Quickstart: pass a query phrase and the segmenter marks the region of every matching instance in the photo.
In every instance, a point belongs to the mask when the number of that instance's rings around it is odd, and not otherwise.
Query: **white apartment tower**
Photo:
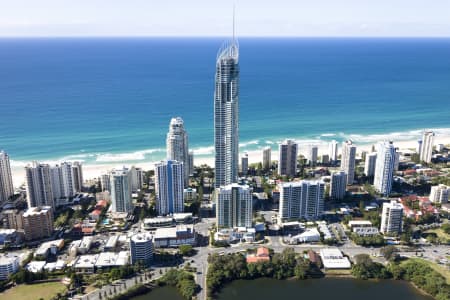
[[[214,133],[215,155],[215,188],[231,184],[237,182],[238,176],[239,154],[239,47],[233,35],[232,41],[220,49],[217,56],[216,65],[214,103]]]
[[[216,210],[217,228],[228,228],[243,227],[250,228],[252,225],[252,192],[248,185],[239,185],[235,183],[225,186],[216,189],[216,200],[217,198]]]
[[[138,233],[130,237],[130,250],[131,264],[135,264],[140,263],[148,267],[153,259],[153,238],[150,233],[144,232],[146,233]]]
[[[141,189],[143,184],[144,178],[144,170],[143,172],[142,168],[137,168],[134,166],[132,166],[129,171],[130,172],[131,182],[131,188],[132,192],[136,192]]]
[[[54,197],[52,189],[50,166],[46,164],[40,164],[37,162],[32,162],[34,163],[30,166],[25,167],[26,191],[27,197],[28,207],[32,207],[49,206],[54,209],[55,208]]]
[[[111,190],[111,181],[110,183],[111,177],[109,173],[107,174],[102,174],[100,178],[100,180],[101,188],[102,192],[108,191],[109,193]]]
[[[421,147],[420,156],[420,160],[427,163],[430,163],[432,158],[433,147],[434,143],[435,133],[431,131],[425,131],[423,134]]]
[[[375,171],[374,178],[374,186],[377,191],[382,194],[386,196],[391,193],[394,171],[395,167],[396,151],[392,143],[393,142],[380,142],[378,146]]]
[[[401,204],[395,201],[391,201],[390,203],[383,203],[382,215],[380,232],[385,234],[388,233],[388,234],[392,233],[397,234],[402,232],[402,227],[403,207]]]
[[[450,192],[450,187],[445,186],[447,185],[439,184],[441,185],[433,186],[432,185],[431,190],[429,198],[430,200],[431,201],[435,203],[448,203],[449,196]]]
[[[166,160],[156,164],[155,165],[155,182],[156,204],[159,215],[166,215],[176,213],[180,213],[184,211],[184,200],[183,196],[184,184],[184,169],[183,163],[173,160]]]
[[[184,123],[183,118],[177,117],[171,119],[169,127],[169,131],[167,134],[166,144],[167,152],[167,159],[171,160],[175,160],[183,163],[184,167],[184,185],[188,187],[189,180],[189,176],[191,172],[189,168],[189,160],[188,139],[188,135],[184,127]]]
[[[334,200],[343,200],[346,192],[347,174],[343,171],[339,171],[341,172],[335,172],[331,174],[330,191],[330,198]]]
[[[263,158],[262,165],[264,170],[269,170],[271,166],[271,147],[265,147],[263,150]]]
[[[338,158],[338,142],[336,140],[332,140],[329,144],[329,158],[331,162],[336,162]]]
[[[11,172],[9,156],[4,150],[0,151],[0,204],[5,202],[6,201],[12,196],[14,195],[14,191]]]
[[[128,169],[125,168],[121,169],[116,169],[110,172],[110,184],[111,204],[113,212],[131,212],[133,208],[132,205],[131,177]]]
[[[356,147],[351,140],[349,140],[345,142],[344,141],[342,149],[341,166],[341,170],[345,172],[347,176],[347,185],[351,185],[354,181],[355,167],[356,151]]]
[[[368,177],[373,177],[375,174],[375,167],[376,165],[377,153],[375,152],[371,153],[369,153],[366,157],[364,170],[364,174]]]
[[[83,187],[83,177],[82,164],[79,162],[76,161],[72,163],[73,183],[75,192],[81,192]]]
[[[302,181],[282,183],[278,185],[278,189],[280,192],[280,196],[279,213],[278,217],[280,223],[292,219],[300,219],[313,220],[318,218],[322,214],[324,207],[324,195],[325,183],[321,181],[310,181],[304,180]]]
[[[297,160],[298,150],[298,145],[292,140],[287,139],[283,143],[279,144],[279,153],[278,170],[278,174],[293,177],[296,175]]]

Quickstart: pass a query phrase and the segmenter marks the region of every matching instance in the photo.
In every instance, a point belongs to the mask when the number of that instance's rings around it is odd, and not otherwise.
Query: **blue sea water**
[[[129,163],[159,160],[165,156],[165,136],[171,116],[182,116],[189,134],[189,141],[197,156],[211,156],[213,152],[213,105],[215,58],[223,39],[118,38],[114,39],[44,39],[0,39],[0,149],[7,150],[16,165],[33,160],[77,159],[90,163]],[[385,138],[400,140],[417,139],[424,128],[438,129],[438,134],[450,134],[450,39],[247,39],[240,39],[240,139],[242,151],[258,149],[289,137],[308,143],[324,143],[332,139],[352,138],[358,143],[372,143]]]

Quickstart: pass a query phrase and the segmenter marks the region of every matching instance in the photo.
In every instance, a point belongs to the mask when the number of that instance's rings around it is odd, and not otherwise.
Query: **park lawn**
[[[450,234],[445,233],[441,228],[437,228],[435,229],[431,229],[426,231],[425,233],[435,233],[440,241],[444,243],[450,241]]]
[[[418,258],[408,258],[411,260],[416,260],[425,263],[434,270],[442,275],[442,276],[446,278],[447,284],[450,284],[450,270],[448,269],[446,269],[446,267],[430,261]]]
[[[45,282],[47,283],[29,284],[24,284],[18,285],[0,294],[0,300],[20,300],[43,299],[48,300],[57,295],[57,293],[64,293],[67,289],[65,285],[59,282]]]

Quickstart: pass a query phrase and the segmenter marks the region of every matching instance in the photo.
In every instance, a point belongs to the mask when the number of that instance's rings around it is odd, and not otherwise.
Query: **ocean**
[[[65,38],[53,39],[39,38],[35,39],[0,39],[0,148],[8,151],[14,167],[20,167],[33,160],[49,161],[78,160],[88,164],[128,164],[156,161],[165,157],[165,137],[171,117],[183,117],[189,136],[190,147],[198,158],[213,156],[213,104],[215,61],[217,52],[224,40],[220,38],[85,38]],[[240,38],[240,151],[254,151],[269,145],[276,149],[276,143],[286,138],[298,139],[302,144],[323,144],[333,139],[340,141],[350,138],[361,144],[370,144],[385,139],[404,141],[418,139],[423,129],[435,129],[438,135],[450,135],[450,39],[333,39],[315,38],[268,39]]]

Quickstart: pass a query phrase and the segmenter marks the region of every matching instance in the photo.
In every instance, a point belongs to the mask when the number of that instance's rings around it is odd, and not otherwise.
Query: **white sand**
[[[123,166],[130,166],[132,165],[143,168],[145,171],[153,168],[155,162],[146,162],[130,164],[125,162],[123,163],[114,162],[116,163],[105,164],[83,164],[83,175],[85,180],[94,179],[114,168],[119,168]],[[15,167],[12,167],[12,171],[14,186],[17,187],[21,186],[24,182],[24,176],[25,174],[23,166],[19,166]],[[415,139],[410,141],[404,141],[394,142],[394,145],[402,150],[411,148],[416,150],[417,142]],[[210,166],[214,166],[214,157],[196,156],[194,159],[194,164],[197,165],[206,164]],[[247,151],[249,158],[249,163],[255,163],[262,162],[262,150],[258,150],[256,151]],[[450,136],[435,136],[435,145],[439,144],[450,145]],[[357,149],[358,152],[371,150],[372,146],[371,144],[358,145],[358,141],[354,141],[358,148]],[[318,144],[319,155],[328,153],[328,143]],[[307,145],[300,143],[299,153],[303,154],[307,153],[308,147]],[[272,151],[272,160],[278,160],[278,151]]]

